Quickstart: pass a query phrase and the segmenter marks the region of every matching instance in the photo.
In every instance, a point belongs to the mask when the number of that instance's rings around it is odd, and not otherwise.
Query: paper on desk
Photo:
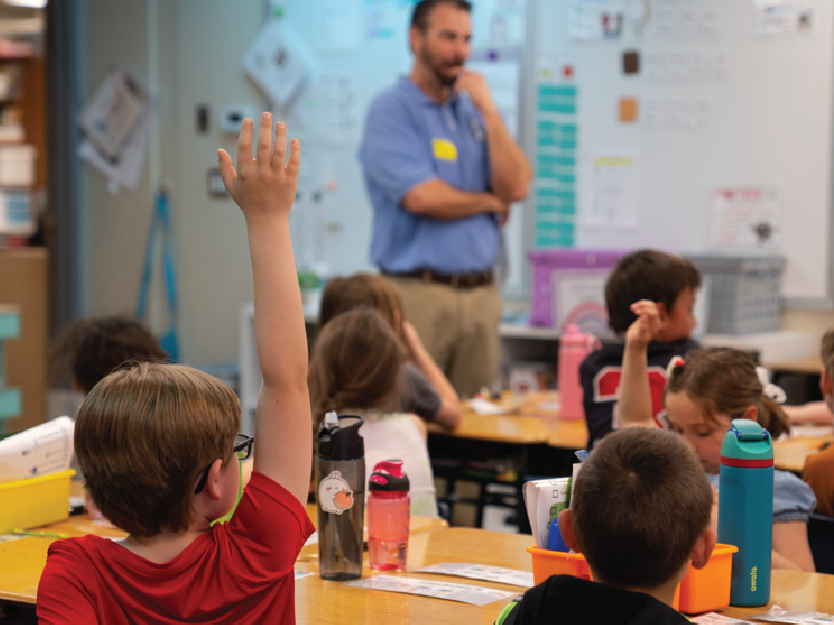
[[[714,612],[710,612],[697,617],[690,618],[691,622],[703,625],[754,625],[751,621],[741,620],[719,614]]]
[[[294,578],[296,581],[303,578],[309,576],[314,574],[311,572],[304,572],[294,571]]]
[[[795,612],[783,610],[779,606],[773,605],[765,614],[750,617],[758,621],[762,621],[780,623],[789,623],[811,625],[830,625],[834,622],[834,618],[830,615],[818,612]]]
[[[346,583],[346,585],[361,588],[417,595],[456,601],[479,606],[517,596],[516,592],[505,591],[465,584],[429,581],[420,579],[387,575],[378,575],[366,579]]]
[[[514,403],[511,405],[503,405],[491,402],[482,398],[477,397],[469,400],[469,405],[476,414],[481,415],[500,415],[518,412],[519,406]]]
[[[543,549],[547,548],[550,525],[552,521],[556,519],[561,511],[569,506],[572,483],[572,479],[567,477],[532,481],[525,482],[523,493],[533,536],[534,536],[538,547]]]
[[[518,586],[530,588],[535,585],[532,573],[499,567],[468,563],[440,563],[418,569],[417,572],[442,574]]]
[[[834,428],[829,425],[791,425],[790,438],[806,437],[819,438],[831,435],[834,433]]]
[[[60,417],[11,436],[0,442],[0,483],[4,482],[24,479],[69,469],[73,454],[74,421],[68,417]]]

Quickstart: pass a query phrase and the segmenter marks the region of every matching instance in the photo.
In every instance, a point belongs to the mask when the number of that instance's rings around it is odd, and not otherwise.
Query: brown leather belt
[[[381,272],[384,276],[395,278],[415,279],[424,282],[428,282],[446,285],[458,289],[469,289],[493,284],[493,276],[491,270],[480,272],[460,274],[442,274],[430,269],[422,269],[409,272],[390,272],[383,270]]]

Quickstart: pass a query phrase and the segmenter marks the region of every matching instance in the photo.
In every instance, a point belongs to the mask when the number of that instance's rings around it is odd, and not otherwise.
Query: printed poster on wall
[[[716,187],[712,195],[712,215],[711,246],[722,249],[752,249],[779,250],[781,217],[780,194],[777,187],[762,185],[744,186]]]
[[[572,0],[569,7],[568,18],[568,28],[569,36],[575,40],[591,40],[618,39],[622,38],[625,15],[623,0]]]
[[[586,179],[586,186],[589,200],[583,208],[583,222],[589,226],[615,228],[635,228],[639,222],[639,204],[640,200],[639,179],[639,161],[637,151],[626,149],[600,151],[590,157],[590,172]]]

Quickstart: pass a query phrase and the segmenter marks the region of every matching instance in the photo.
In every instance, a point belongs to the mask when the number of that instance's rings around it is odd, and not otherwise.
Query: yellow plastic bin
[[[71,469],[65,471],[22,480],[0,483],[0,533],[10,533],[16,528],[26,529],[64,520],[69,517],[70,478],[75,475],[75,471]]]
[[[736,546],[716,544],[707,565],[702,570],[697,570],[690,564],[687,574],[676,591],[672,607],[684,613],[697,613],[723,609],[729,605],[731,581],[732,554],[739,550]],[[566,574],[588,580],[592,579],[591,571],[583,555],[578,553],[568,553],[552,551],[531,546],[526,549],[531,556],[535,584],[540,584],[553,575]]]

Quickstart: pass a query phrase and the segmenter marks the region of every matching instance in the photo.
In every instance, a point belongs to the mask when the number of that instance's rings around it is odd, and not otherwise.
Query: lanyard
[[[160,187],[155,200],[154,209],[152,213],[147,245],[144,259],[136,315],[140,320],[145,317],[157,236],[161,238],[163,268],[165,281],[168,310],[168,328],[165,334],[160,337],[160,345],[168,354],[172,362],[178,359],[176,285],[171,245],[170,222],[167,191]]]

